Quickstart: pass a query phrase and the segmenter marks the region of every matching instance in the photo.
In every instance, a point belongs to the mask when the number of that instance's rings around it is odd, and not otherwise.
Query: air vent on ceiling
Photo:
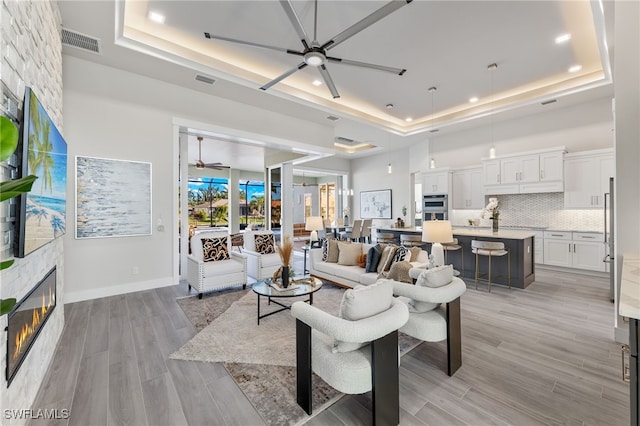
[[[339,120],[339,117],[333,116],[328,116],[327,119],[331,121],[335,121]]]
[[[355,140],[339,136],[335,138],[335,142],[337,142],[344,145],[355,145],[360,143],[361,142],[356,142]]]
[[[545,101],[541,102],[541,105],[546,105],[557,102],[557,99],[552,99]]]
[[[100,39],[83,34],[76,31],[65,28],[62,28],[62,44],[68,46],[77,48],[94,53],[98,54],[102,54],[101,49],[101,43]]]
[[[195,80],[208,84],[213,84],[215,81],[216,80],[211,77],[206,76],[204,75],[198,74],[195,76]]]

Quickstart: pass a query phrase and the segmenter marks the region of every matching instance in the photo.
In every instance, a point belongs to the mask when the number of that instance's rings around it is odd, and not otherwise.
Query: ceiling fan
[[[293,55],[302,56],[303,60],[300,64],[260,87],[261,90],[266,90],[298,71],[308,66],[317,67],[334,99],[340,96],[325,64],[328,62],[363,67],[396,74],[402,76],[407,70],[396,68],[327,56],[328,51],[405,5],[413,0],[393,0],[322,44],[317,42],[317,10],[318,0],[315,0],[314,19],[314,38],[310,41],[296,13],[290,0],[280,0],[281,5],[299,37],[304,48],[302,51],[289,49],[214,35],[208,32],[203,33],[207,39],[214,39],[284,52]]]
[[[202,136],[196,136],[199,143],[199,152],[198,159],[195,163],[195,167],[198,169],[203,169],[207,168],[216,170],[227,169],[231,166],[226,166],[219,162],[211,163],[203,163],[201,155],[201,146],[203,138]]]

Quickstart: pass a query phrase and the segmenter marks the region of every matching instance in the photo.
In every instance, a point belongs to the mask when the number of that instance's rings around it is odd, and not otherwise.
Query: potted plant
[[[18,130],[15,124],[11,120],[4,116],[0,116],[0,162],[6,161],[16,151],[18,144]],[[20,179],[5,181],[0,182],[0,202],[4,201],[30,191],[33,184],[37,177],[33,175],[29,175]],[[8,314],[11,310],[17,301],[14,297],[9,299],[0,300],[0,315]],[[0,270],[6,269],[13,265],[14,259],[0,261]]]

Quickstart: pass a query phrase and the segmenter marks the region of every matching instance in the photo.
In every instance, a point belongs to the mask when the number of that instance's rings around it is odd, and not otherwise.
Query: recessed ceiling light
[[[574,73],[579,71],[583,68],[582,67],[581,65],[573,65],[567,70],[571,73]]]
[[[314,86],[318,86],[322,85],[322,81],[317,79],[312,82],[312,83]]]
[[[388,109],[393,109],[394,107],[395,106],[391,103],[387,103],[385,107]]]
[[[570,40],[571,38],[571,34],[567,33],[559,35],[555,39],[555,43],[557,44],[561,44],[566,42]]]
[[[412,122],[413,120],[413,118],[412,117],[409,117],[405,118],[405,121],[408,122]]]
[[[162,14],[157,12],[151,11],[148,14],[148,19],[149,19],[154,22],[161,24],[164,24],[165,20],[165,16]]]
[[[478,97],[471,97],[469,100],[470,103],[474,103],[478,101],[479,100]]]

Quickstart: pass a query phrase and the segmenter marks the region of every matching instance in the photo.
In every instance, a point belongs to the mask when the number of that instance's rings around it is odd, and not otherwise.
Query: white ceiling
[[[611,95],[609,56],[612,45],[606,50],[605,19],[599,1],[438,1],[414,0],[327,52],[329,56],[407,69],[403,76],[360,67],[331,63],[326,65],[341,97],[334,100],[325,84],[315,87],[310,82],[321,77],[317,69],[307,66],[264,92],[258,88],[301,62],[301,57],[282,52],[205,38],[204,32],[246,41],[297,50],[304,49],[280,2],[272,0],[250,1],[212,1],[120,0],[114,1],[60,1],[64,27],[102,40],[102,55],[64,46],[65,53],[249,104],[334,127],[336,135],[362,140],[382,130],[407,143],[431,130],[451,131],[478,123],[489,115],[495,120],[510,116],[526,114],[541,108],[540,101],[556,98],[563,105]],[[316,37],[321,44],[389,2],[368,0],[337,1],[319,0]],[[291,2],[309,38],[313,39],[314,1],[296,1]],[[203,141],[203,161],[230,162],[222,157],[227,148],[210,153],[205,150]],[[256,147],[241,146],[248,152],[238,153],[240,147],[228,148],[229,155],[259,156]],[[157,24],[147,19],[149,10],[166,15],[165,24]],[[555,36],[570,32],[572,40],[560,46],[554,42]],[[196,73],[212,77],[217,81],[210,86],[195,80]],[[583,66],[579,72],[569,73],[567,68],[576,64]],[[336,123],[327,123],[327,115],[340,117]],[[467,102],[473,95],[480,99],[475,105]],[[499,66],[493,72],[486,68],[492,62]],[[427,90],[432,86],[438,87],[434,93]]]

